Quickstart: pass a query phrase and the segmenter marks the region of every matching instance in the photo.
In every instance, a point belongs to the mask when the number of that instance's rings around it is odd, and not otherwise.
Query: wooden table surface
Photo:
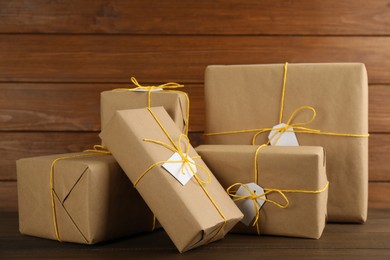
[[[178,253],[173,244],[163,230],[93,246],[64,243],[21,235],[18,231],[18,220],[17,213],[0,213],[0,259],[31,258],[67,258],[94,259],[133,258],[149,259],[158,258],[179,259],[183,258],[194,259],[235,259],[239,257],[243,259],[253,259],[263,257],[291,259],[325,259],[329,258],[350,259],[390,259],[390,209],[371,209],[369,213],[369,220],[365,225],[342,224],[328,224],[321,239],[317,240],[264,236],[259,237],[246,235],[230,234],[223,240],[208,245],[182,254]]]

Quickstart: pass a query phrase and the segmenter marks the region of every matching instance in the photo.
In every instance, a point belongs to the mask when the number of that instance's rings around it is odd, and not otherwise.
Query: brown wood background
[[[390,207],[390,15],[390,0],[244,0],[207,1],[179,0],[152,1],[102,0],[0,0],[0,211],[17,211],[15,159],[47,154],[79,151],[99,141],[97,135],[100,129],[99,114],[99,95],[101,91],[128,85],[130,76],[136,76],[141,83],[163,83],[169,81],[184,83],[191,99],[191,137],[194,143],[200,143],[204,125],[203,94],[203,77],[205,66],[209,64],[244,64],[296,62],[364,62],[368,70],[370,87],[370,176],[369,207]]]

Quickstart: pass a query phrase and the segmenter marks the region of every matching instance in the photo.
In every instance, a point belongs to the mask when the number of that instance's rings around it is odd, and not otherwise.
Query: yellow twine
[[[288,63],[286,62],[284,66],[284,71],[283,82],[282,89],[281,102],[281,106],[279,118],[279,124],[282,123],[284,107],[285,91],[286,87],[287,75]]]
[[[227,222],[226,218],[222,211],[204,186],[204,184],[210,183],[211,179],[211,174],[208,169],[197,163],[193,162],[189,159],[189,155],[190,143],[188,137],[182,133],[179,137],[177,146],[171,137],[160,121],[151,109],[147,108],[150,113],[162,130],[172,145],[157,140],[147,139],[142,140],[146,142],[150,142],[155,144],[160,145],[180,155],[181,160],[169,160],[161,161],[154,163],[145,170],[138,178],[134,183],[134,188],[146,174],[155,167],[162,164],[167,163],[182,163],[181,171],[184,175],[184,168],[186,164],[194,176],[194,178],[213,205],[216,209],[220,216],[223,218],[224,222],[219,228],[215,234],[207,241],[207,243],[213,240],[223,229]],[[202,170],[207,174],[207,180],[202,180],[195,171],[192,166],[196,166]],[[186,147],[184,151],[182,147],[183,138],[186,143]],[[201,156],[193,156],[192,159],[199,159]]]
[[[162,164],[167,163],[182,163],[181,169],[181,173],[185,175],[185,166],[188,166],[192,174],[197,175],[193,167],[193,166],[198,167],[204,171],[207,175],[207,180],[203,180],[199,178],[202,184],[206,184],[210,183],[210,179],[211,175],[209,171],[205,167],[190,160],[189,153],[190,144],[187,136],[182,133],[179,137],[178,145],[172,146],[166,143],[157,140],[147,139],[142,140],[146,142],[150,142],[155,144],[160,145],[170,150],[179,154],[181,158],[180,160],[170,160],[160,161],[153,164],[144,171],[137,179],[134,183],[134,188],[138,184],[141,179],[151,170],[155,167]],[[182,140],[183,136],[187,142],[186,148],[184,151],[181,146]],[[192,159],[199,159],[201,156],[193,156]]]
[[[243,130],[225,131],[210,133],[206,133],[205,136],[210,136],[223,135],[245,133],[255,133],[252,139],[252,145],[254,145],[256,141],[257,136],[263,133],[273,131],[271,130],[276,130],[274,134],[270,137],[268,142],[265,144],[269,144],[273,138],[277,138],[275,142],[276,144],[284,132],[289,132],[309,134],[326,135],[332,136],[349,137],[368,137],[370,134],[358,134],[342,133],[330,132],[322,131],[318,129],[308,128],[303,126],[311,123],[315,119],[316,115],[316,111],[313,107],[309,106],[302,106],[293,111],[293,112],[288,120],[285,125],[285,126],[277,128],[267,127],[268,128],[247,129]],[[287,72],[288,64],[286,61],[284,68],[283,84],[282,88],[281,103],[279,118],[279,125],[283,120],[283,116],[285,100],[286,85],[287,77]],[[300,111],[311,111],[313,114],[311,119],[305,122],[293,123],[292,122],[296,116]]]
[[[252,226],[256,226],[257,232],[260,236],[259,219],[260,221],[260,211],[259,207],[257,203],[257,199],[263,200],[263,201],[271,203],[283,209],[287,208],[290,203],[285,193],[296,193],[313,194],[317,194],[321,193],[327,189],[329,185],[329,182],[327,182],[324,187],[318,190],[290,190],[276,189],[264,188],[265,192],[261,194],[257,194],[250,190],[246,184],[240,183],[236,183],[228,187],[227,190],[228,194],[233,198],[233,201],[238,201],[246,199],[250,199],[253,200],[255,213],[255,217]],[[277,193],[282,196],[285,202],[284,205],[272,200],[265,197],[267,195],[271,193]],[[233,187],[234,188],[238,186],[242,186],[248,191],[249,195],[244,196],[240,196],[236,195],[237,190],[232,191]]]
[[[85,154],[81,154],[68,156],[65,156],[57,158],[52,162],[50,170],[50,188],[52,212],[52,216],[55,234],[57,240],[61,242],[61,241],[58,229],[57,217],[55,207],[55,201],[54,180],[54,167],[57,162],[61,160],[63,160],[75,158],[87,157],[103,155],[111,154],[104,146],[100,145],[95,145],[94,144],[93,149],[84,150]]]
[[[233,198],[233,201],[238,201],[246,199],[250,199],[253,201],[255,216],[252,226],[256,226],[257,232],[260,236],[260,229],[259,225],[260,215],[260,209],[257,203],[257,199],[263,200],[265,202],[269,202],[279,207],[280,208],[284,209],[288,207],[290,203],[285,193],[293,193],[314,194],[318,194],[324,192],[329,186],[328,180],[324,187],[318,190],[307,190],[291,189],[293,190],[270,188],[264,188],[264,193],[260,194],[257,194],[250,189],[246,184],[240,183],[235,183],[230,186],[226,189],[227,193]],[[259,151],[267,145],[265,144],[260,146],[256,150],[254,158],[254,175],[255,183],[258,184],[258,159]],[[286,204],[280,204],[274,200],[268,199],[265,196],[272,193],[277,193],[282,197]],[[243,196],[236,195],[237,190],[241,186],[246,189],[249,195]],[[238,187],[234,190],[232,189]]]
[[[61,242],[60,236],[59,234],[58,227],[57,216],[55,208],[55,201],[54,180],[54,168],[56,163],[61,160],[76,158],[90,157],[102,155],[109,155],[111,154],[105,146],[99,145],[94,145],[92,149],[88,149],[83,151],[84,154],[73,155],[69,156],[65,156],[57,158],[52,162],[50,172],[50,185],[51,199],[52,215],[53,223],[55,234],[56,239]],[[155,228],[156,224],[156,219],[153,215],[152,232]]]
[[[165,90],[163,91],[166,92],[171,92],[180,93],[184,95],[186,99],[187,103],[187,108],[185,122],[185,127],[184,134],[188,136],[189,126],[189,119],[190,105],[190,101],[187,93],[182,91],[174,90],[175,89],[184,87],[185,86],[174,82],[170,82],[163,84],[154,86],[154,85],[147,86],[143,86],[137,81],[135,77],[131,77],[131,79],[132,83],[137,87],[131,88],[117,88],[113,90],[119,90],[135,91],[140,90],[146,90],[148,95],[147,106],[149,109],[151,106],[151,94],[154,90],[159,89]]]

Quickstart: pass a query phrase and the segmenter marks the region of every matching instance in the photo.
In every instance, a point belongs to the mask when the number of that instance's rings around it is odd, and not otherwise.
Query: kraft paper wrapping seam
[[[252,139],[252,145],[254,145],[256,141],[257,136],[265,132],[269,132],[273,130],[276,130],[274,134],[270,137],[268,142],[266,144],[270,144],[271,140],[276,137],[275,143],[277,143],[284,132],[290,132],[310,134],[325,135],[335,136],[352,137],[368,137],[369,134],[340,133],[332,132],[327,132],[316,129],[304,127],[306,125],[310,123],[315,119],[316,115],[316,111],[313,107],[309,106],[301,106],[292,113],[285,126],[277,128],[267,127],[269,128],[250,129],[230,131],[225,131],[209,133],[206,133],[205,136],[226,135],[230,134],[249,133],[255,133]],[[283,81],[281,103],[279,118],[279,124],[281,124],[283,120],[283,116],[285,100],[286,85],[287,79],[287,75],[288,63],[286,62],[284,66]],[[293,123],[292,122],[297,114],[303,110],[307,111],[311,111],[313,114],[311,119],[305,122]]]
[[[138,178],[134,183],[134,188],[146,174],[155,167],[162,164],[167,163],[182,163],[181,171],[184,175],[184,168],[186,164],[192,173],[196,181],[202,189],[205,194],[211,202],[218,212],[221,217],[222,217],[224,222],[217,231],[207,242],[208,243],[212,241],[219,233],[223,229],[227,222],[226,218],[222,211],[204,186],[204,184],[210,183],[211,172],[207,169],[201,165],[191,161],[189,156],[189,152],[190,144],[187,135],[182,134],[179,136],[178,145],[176,145],[172,138],[152,110],[148,107],[147,109],[155,120],[171,143],[171,145],[165,143],[157,140],[145,139],[142,141],[149,142],[160,145],[170,150],[179,154],[182,159],[180,160],[169,160],[157,162],[148,167]],[[207,181],[202,180],[194,170],[192,166],[198,167],[202,170],[207,174]],[[181,145],[183,137],[187,144],[184,152]],[[201,156],[194,156],[193,159],[199,159]]]
[[[174,82],[170,82],[163,84],[155,86],[143,86],[139,84],[135,77],[131,77],[131,78],[132,83],[137,87],[131,88],[119,88],[113,89],[113,91],[118,90],[136,91],[139,90],[147,90],[148,96],[147,104],[147,108],[151,108],[151,93],[156,89],[161,89],[166,92],[173,92],[180,93],[184,94],[185,97],[187,102],[187,108],[185,122],[186,123],[185,130],[185,135],[188,135],[189,127],[189,121],[190,101],[187,93],[182,91],[174,90],[172,89],[182,88],[185,86]]]
[[[233,198],[233,201],[238,201],[246,199],[250,199],[253,201],[255,216],[252,226],[256,226],[257,234],[260,235],[260,229],[259,225],[260,215],[260,209],[258,204],[257,199],[263,200],[265,202],[269,202],[283,209],[287,208],[289,205],[289,201],[285,193],[293,193],[314,194],[318,194],[323,192],[327,189],[329,185],[329,181],[328,180],[324,187],[318,190],[293,190],[270,188],[264,188],[265,192],[261,194],[257,194],[252,191],[246,184],[240,183],[235,183],[230,186],[226,189],[227,193]],[[254,160],[254,179],[256,184],[258,184],[258,161],[259,151],[263,148],[267,146],[267,144],[263,144],[257,148],[255,153]],[[283,197],[285,204],[283,205],[273,200],[265,198],[266,194],[267,195],[271,193],[277,193]],[[243,196],[236,195],[237,190],[232,191],[232,189],[236,187],[240,187],[241,186],[248,191],[249,195]]]
[[[54,180],[54,168],[56,163],[61,160],[76,158],[90,157],[104,155],[111,155],[111,151],[110,153],[105,146],[99,145],[95,145],[94,144],[93,149],[89,149],[82,151],[86,154],[82,154],[70,156],[65,156],[57,158],[52,162],[50,172],[50,188],[51,196],[52,216],[56,239],[61,242],[60,235],[59,236],[57,217],[55,207],[55,201]],[[155,215],[153,218],[152,232],[155,229],[156,221]],[[84,236],[83,237],[85,240]]]

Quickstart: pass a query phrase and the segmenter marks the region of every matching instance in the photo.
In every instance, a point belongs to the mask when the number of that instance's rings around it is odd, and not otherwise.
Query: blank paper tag
[[[268,137],[272,146],[299,146],[299,144],[296,136],[294,132],[292,127],[289,127],[288,130],[282,133],[279,133],[276,129],[284,127],[287,124],[282,123],[281,124],[275,125],[271,131]]]
[[[139,88],[138,89],[134,89],[131,91],[140,92],[147,92],[149,91],[154,92],[161,91],[164,89],[160,88],[155,88],[151,90]]]
[[[249,226],[255,217],[257,212],[256,211],[254,203],[255,202],[251,199],[242,199],[244,200],[235,201],[235,202],[238,207],[242,212],[244,216],[241,222],[248,226]],[[264,194],[264,189],[258,185],[254,183],[249,183],[245,184],[250,190],[256,194],[261,195],[259,194]],[[251,195],[248,191],[247,189],[242,186],[240,186],[236,193],[237,196],[246,196]],[[265,201],[258,198],[256,201],[259,211],[263,205]],[[266,199],[266,195],[264,195],[260,197]]]
[[[195,174],[197,171],[196,166],[193,164],[185,164],[183,171],[182,172],[182,167],[184,163],[183,161],[182,163],[182,157],[176,152],[169,158],[167,162],[161,166],[165,169],[184,186],[193,176],[193,174],[190,168],[190,166]],[[189,161],[194,162],[192,158],[188,157]],[[179,162],[174,162],[177,161]]]

